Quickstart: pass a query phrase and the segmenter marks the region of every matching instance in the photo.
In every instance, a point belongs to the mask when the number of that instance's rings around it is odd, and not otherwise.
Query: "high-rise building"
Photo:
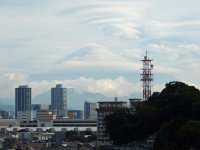
[[[97,110],[97,117],[98,115],[97,124],[97,144],[100,145],[105,145],[110,144],[113,142],[109,140],[109,136],[105,134],[105,126],[103,120],[105,117],[105,116],[109,115],[118,110],[123,109],[127,109],[127,102],[121,101],[111,101],[109,102],[98,102],[99,104],[99,108]]]
[[[61,84],[57,84],[56,87],[51,89],[51,108],[55,115],[59,116],[63,116],[67,115],[67,89],[62,87],[62,85]]]
[[[31,113],[31,88],[30,88],[26,85],[21,85],[17,88],[15,88],[15,115],[17,119],[21,122],[26,121],[30,121],[32,120]]]
[[[85,101],[84,104],[84,119],[96,120],[97,118],[97,114],[96,110],[97,106],[97,103]]]

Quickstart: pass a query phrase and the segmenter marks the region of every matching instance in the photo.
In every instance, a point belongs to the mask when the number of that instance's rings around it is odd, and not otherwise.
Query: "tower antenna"
[[[143,63],[142,74],[139,75],[141,75],[141,79],[143,88],[143,100],[148,100],[148,99],[151,95],[151,83],[153,80],[153,73],[152,75],[153,64],[150,63],[154,60],[150,60],[147,56],[147,50],[146,53],[146,57],[145,55],[143,60],[141,60]]]

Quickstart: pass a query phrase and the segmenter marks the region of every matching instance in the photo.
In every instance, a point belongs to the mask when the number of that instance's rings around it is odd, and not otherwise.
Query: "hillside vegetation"
[[[129,112],[121,110],[112,114],[104,118],[106,128],[106,132],[110,137],[114,144],[123,144],[130,143],[134,141],[143,141],[151,135],[157,135],[154,144],[154,148],[159,149],[178,149],[182,150],[191,148],[196,149],[200,149],[200,91],[194,87],[181,82],[174,81],[166,84],[165,88],[159,93],[158,92],[154,93],[149,99],[136,109],[136,113],[133,117]]]

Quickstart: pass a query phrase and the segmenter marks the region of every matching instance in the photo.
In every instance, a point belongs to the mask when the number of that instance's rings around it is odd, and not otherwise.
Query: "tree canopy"
[[[174,148],[183,150],[191,147],[194,149],[200,149],[200,131],[200,91],[194,87],[181,82],[174,81],[166,84],[164,89],[160,92],[153,93],[151,97],[136,109],[136,112],[133,116],[129,113],[122,110],[120,112],[116,112],[106,117],[105,118],[105,122],[106,132],[110,137],[114,144],[122,144],[129,143],[132,141],[142,141],[146,139],[151,135],[156,133],[156,139],[154,143],[154,147],[161,149],[170,149]]]

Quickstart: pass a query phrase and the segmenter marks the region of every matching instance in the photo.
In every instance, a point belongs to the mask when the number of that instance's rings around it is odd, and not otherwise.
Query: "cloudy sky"
[[[133,93],[142,93],[142,89],[140,81],[140,74],[142,66],[141,61],[147,49],[149,57],[153,59],[155,79],[153,86],[153,91],[160,91],[167,82],[175,80],[182,81],[199,88],[200,66],[200,2],[196,0],[170,0],[166,1],[162,0],[60,0],[0,0],[0,98],[14,98],[14,90],[18,85],[27,84],[32,88],[33,97],[47,91],[57,83],[63,83],[65,87],[71,87],[81,91],[97,92],[112,97],[117,93],[118,96],[128,96]]]

